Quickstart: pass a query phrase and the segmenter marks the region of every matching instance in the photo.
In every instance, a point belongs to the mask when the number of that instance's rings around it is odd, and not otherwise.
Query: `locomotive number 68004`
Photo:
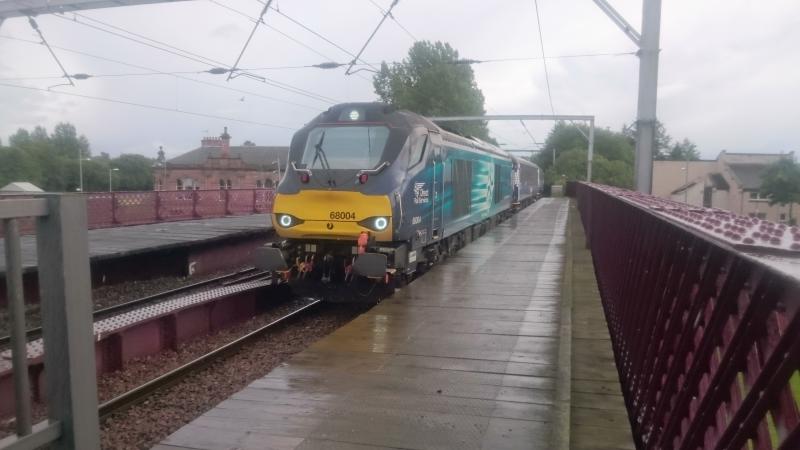
[[[330,219],[333,220],[356,220],[356,216],[355,212],[334,211],[330,211]]]

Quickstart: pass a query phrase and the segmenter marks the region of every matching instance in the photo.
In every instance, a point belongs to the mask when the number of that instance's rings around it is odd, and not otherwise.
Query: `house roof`
[[[762,182],[762,175],[768,166],[764,164],[728,164],[735,177],[738,179],[743,190],[755,191],[760,189]]]
[[[694,180],[681,186],[675,190],[671,192],[671,196],[672,195],[678,194],[694,186],[698,183],[699,179],[698,180]]]
[[[29,182],[12,182],[1,188],[0,187],[0,191],[7,192],[44,192],[41,188]]]
[[[709,178],[714,188],[720,190],[724,190],[726,191],[730,189],[729,184],[722,174],[718,173],[709,173]]]
[[[288,155],[289,148],[281,146],[231,146],[229,150],[229,156],[232,158],[240,158],[244,165],[255,168],[262,168],[274,164],[275,161],[280,160],[282,167],[285,167]],[[222,155],[222,149],[218,147],[200,147],[168,160],[166,164],[176,166],[200,166],[204,164],[208,158],[220,158]]]
[[[679,187],[670,193],[672,195],[679,194],[692,187],[704,180],[706,177],[710,183],[711,187],[712,187],[718,190],[729,190],[729,185],[723,176],[719,173],[710,173],[706,176],[702,176],[691,181]]]

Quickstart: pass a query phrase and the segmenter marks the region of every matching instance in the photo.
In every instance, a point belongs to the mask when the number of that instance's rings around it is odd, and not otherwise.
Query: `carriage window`
[[[428,141],[429,137],[426,135],[421,138],[417,139],[412,145],[410,152],[409,167],[412,167],[421,162],[424,156]]]

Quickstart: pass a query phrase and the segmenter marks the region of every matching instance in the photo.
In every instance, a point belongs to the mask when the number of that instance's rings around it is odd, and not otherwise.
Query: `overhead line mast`
[[[660,29],[661,15],[661,0],[643,0],[642,21],[642,29],[641,34],[632,26],[605,0],[593,0],[597,5],[626,35],[639,49],[638,55],[640,60],[636,127],[635,178],[635,187],[637,191],[648,194],[652,192],[653,160],[653,153],[656,145],[657,99]]]

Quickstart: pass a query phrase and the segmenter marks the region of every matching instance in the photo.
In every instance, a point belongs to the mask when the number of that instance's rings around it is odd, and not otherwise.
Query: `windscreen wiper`
[[[325,132],[323,132],[318,142],[315,146],[315,155],[311,165],[313,167],[319,159],[323,169],[330,170],[330,166],[326,155],[322,145],[324,141],[325,136]]]

